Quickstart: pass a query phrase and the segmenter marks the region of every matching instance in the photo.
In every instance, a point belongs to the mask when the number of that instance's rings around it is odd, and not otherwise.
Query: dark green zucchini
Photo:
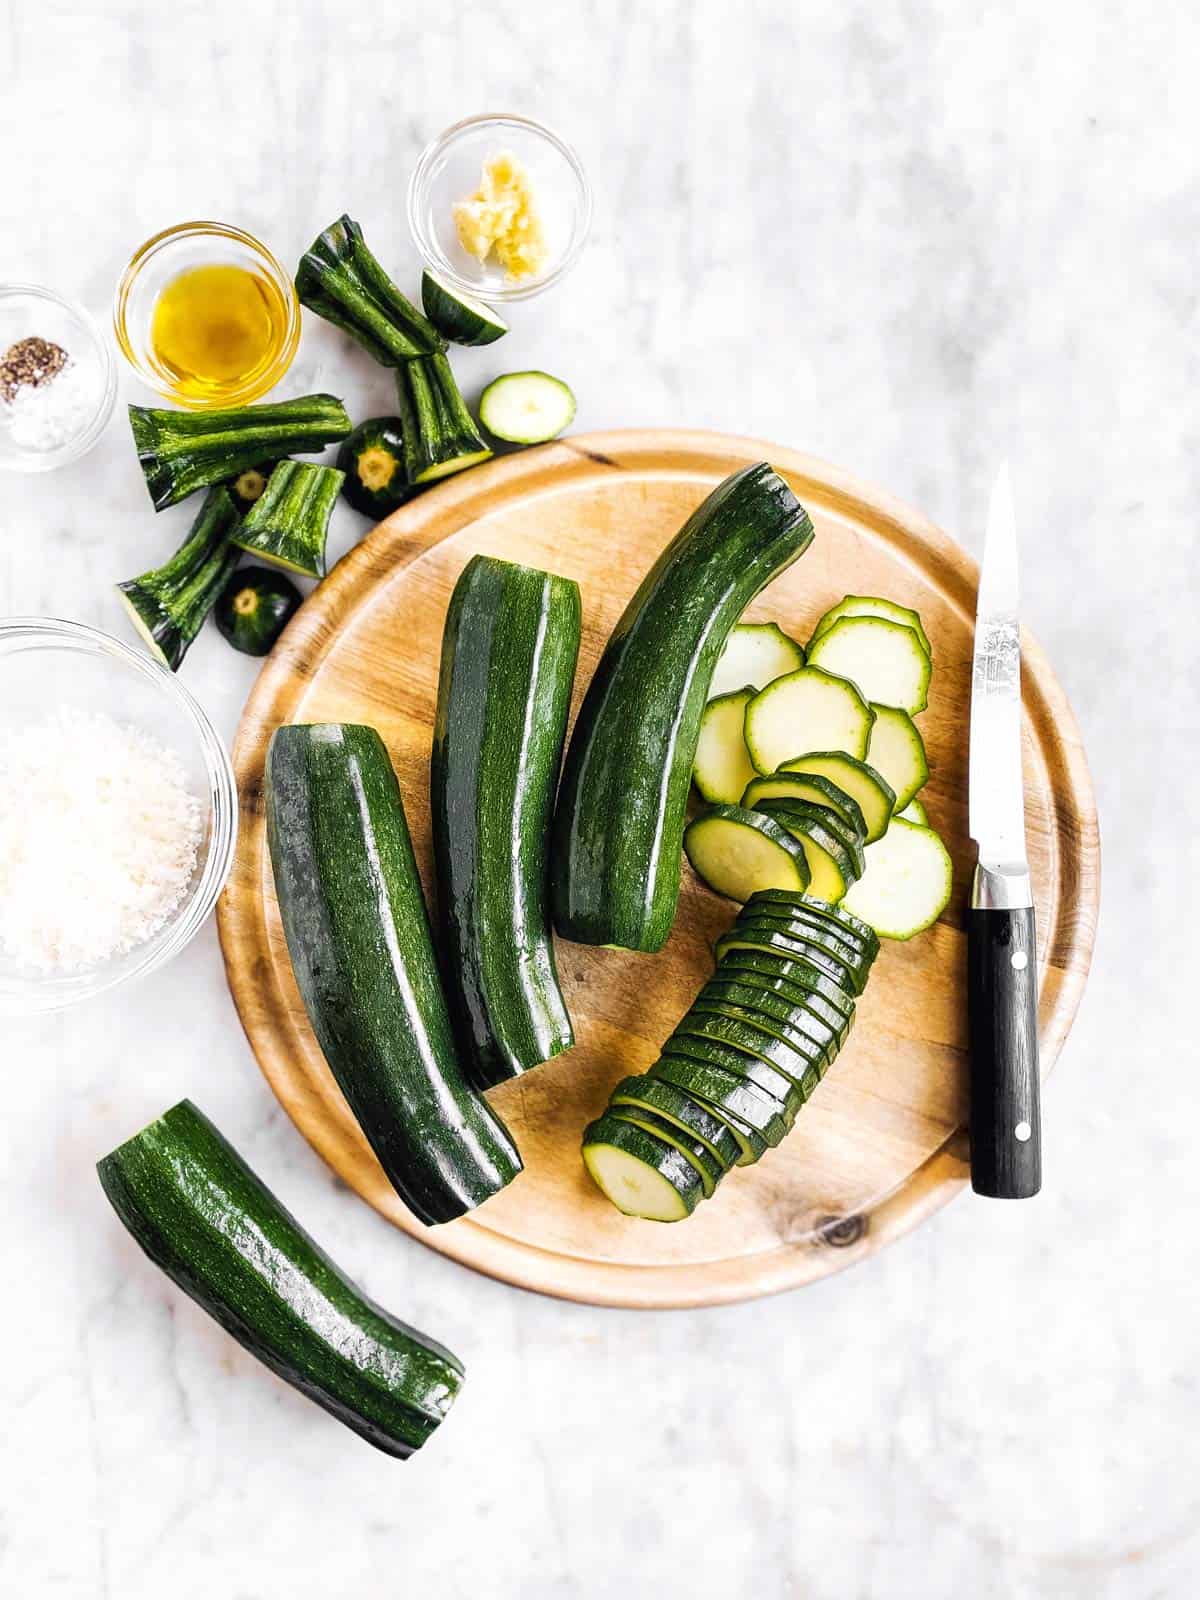
[[[779,1038],[748,1019],[737,1019],[714,1012],[689,1011],[671,1037],[676,1040],[703,1040],[732,1047],[769,1066],[788,1080],[802,1098],[806,1098],[820,1079],[822,1047],[814,1041],[798,1042]]]
[[[614,1108],[629,1106],[641,1108],[674,1126],[689,1138],[703,1145],[721,1167],[727,1169],[738,1163],[742,1154],[742,1145],[735,1137],[730,1125],[702,1104],[667,1082],[642,1075],[625,1078],[619,1082],[610,1095],[610,1105]]]
[[[846,1013],[831,1004],[819,993],[793,988],[788,994],[755,979],[753,974],[725,973],[718,969],[692,1004],[698,1004],[710,998],[739,1005],[757,1011],[766,1021],[776,1020],[786,1025],[795,1025],[796,1013],[807,1012],[825,1025],[840,1046],[848,1035],[853,1019],[853,1011]]]
[[[864,984],[872,963],[872,957],[859,946],[841,937],[826,925],[801,921],[796,917],[762,910],[740,915],[734,925],[735,931],[778,932],[786,937],[809,942],[835,957],[854,972]]]
[[[352,508],[379,521],[405,503],[416,491],[407,481],[402,426],[399,417],[379,416],[358,424],[340,446],[336,464],[345,475],[341,492]]]
[[[643,1130],[676,1149],[695,1167],[701,1179],[705,1198],[710,1198],[728,1168],[716,1160],[709,1149],[701,1142],[687,1137],[675,1124],[642,1107],[627,1105],[619,1106],[610,1104],[604,1118],[612,1118]]]
[[[651,1071],[651,1076],[673,1084],[717,1109],[723,1115],[727,1113],[773,1148],[780,1144],[791,1126],[789,1108],[738,1070],[732,1070],[718,1053],[706,1055],[698,1049],[694,1052],[681,1048],[663,1051]]]
[[[283,569],[319,578],[326,572],[326,542],[330,517],[343,481],[343,474],[335,468],[284,460],[276,467],[266,488],[233,535],[236,545]]]
[[[278,461],[265,461],[245,468],[228,480],[226,485],[240,514],[244,515],[261,496]]]
[[[736,926],[769,925],[782,932],[792,932],[805,936],[817,935],[820,942],[828,942],[839,954],[846,953],[866,967],[871,965],[875,957],[875,951],[866,946],[852,930],[839,926],[804,909],[759,903],[754,905],[747,902],[737,920]]]
[[[744,974],[788,997],[792,992],[817,993],[831,1005],[849,1015],[853,1014],[854,998],[842,982],[798,956],[789,957],[752,947],[728,950],[718,961],[715,976],[736,974],[739,982]]]
[[[470,1210],[511,1182],[522,1164],[506,1128],[464,1079],[457,1057],[399,787],[383,743],[374,729],[360,725],[283,725],[273,734],[266,765],[267,829],[280,912],[299,991],[327,1062],[390,1182],[417,1217],[427,1224],[445,1222]]]
[[[403,1459],[421,1447],[447,1414],[463,1381],[463,1367],[448,1350],[400,1321],[364,1296],[300,1226],[199,1109],[185,1099],[98,1163],[100,1182],[117,1215],[149,1258],[241,1344],[270,1369],[381,1451]]]
[[[406,477],[410,485],[429,483],[489,459],[493,453],[483,440],[463,400],[446,357],[442,354],[404,363],[395,372],[398,412],[403,438]]]
[[[184,543],[163,566],[115,586],[136,629],[154,656],[172,671],[177,670],[241,555],[230,539],[239,521],[233,499],[224,487],[210,489]]]
[[[847,935],[853,935],[873,956],[878,954],[880,947],[879,935],[863,920],[855,916],[841,905],[833,906],[824,901],[806,894],[796,894],[790,891],[767,890],[759,892],[746,903],[746,910],[769,907],[802,910],[828,922],[837,931],[842,930]]]
[[[833,955],[819,945],[800,937],[763,929],[734,928],[717,939],[714,949],[718,963],[731,950],[742,948],[758,949],[794,959],[801,959],[811,964],[850,994],[861,995],[867,979],[850,964]]]
[[[284,573],[263,566],[245,565],[231,575],[215,606],[214,615],[219,630],[230,645],[240,652],[257,658],[268,654],[285,626],[302,602],[301,594]]]
[[[678,1148],[649,1132],[607,1113],[584,1129],[582,1148],[585,1166],[601,1191],[624,1214],[651,1221],[676,1222],[691,1214],[706,1192],[700,1172]]]
[[[360,225],[345,214],[323,231],[301,258],[295,279],[298,297],[305,306],[352,337],[380,364],[391,367],[445,348],[434,326],[396,286],[366,245]]]
[[[549,832],[580,637],[580,595],[575,581],[478,554],[466,565],[454,589],[445,624],[431,766],[431,809],[448,988],[471,1078],[482,1089],[507,1080],[571,1047],[574,1035],[557,978],[548,906]]]
[[[716,1065],[733,1074],[742,1082],[754,1087],[780,1106],[786,1128],[790,1129],[803,1102],[795,1081],[774,1064],[765,1061],[759,1056],[721,1039],[701,1037],[696,1031],[684,1031],[682,1025],[663,1044],[660,1059],[681,1055],[708,1065]]]
[[[508,324],[491,308],[480,301],[463,293],[426,268],[422,273],[421,290],[423,308],[440,335],[451,342],[467,346],[484,346],[496,341],[508,331]]]
[[[729,994],[728,986],[709,981],[693,1003],[688,1014],[708,1013],[751,1024],[787,1043],[794,1043],[804,1050],[815,1044],[818,1050],[830,1053],[831,1060],[838,1052],[847,1029],[844,1019],[835,1024],[817,1016],[805,1006],[776,1001],[773,1009],[764,1003],[765,994],[742,990]]]
[[[248,467],[258,468],[266,459],[318,451],[348,435],[351,425],[341,401],[329,394],[316,394],[287,401],[244,407],[191,412],[129,406],[129,418],[143,473],[155,510],[161,510],[204,487],[230,479]]]
[[[731,629],[748,603],[768,581],[802,554],[813,538],[812,522],[785,482],[764,461],[731,475],[699,506],[648,573],[612,633],[581,708],[568,749],[555,822],[553,885],[556,926],[563,935],[581,942],[655,951],[665,942],[674,921],[681,878],[681,844],[700,723],[712,675]]]

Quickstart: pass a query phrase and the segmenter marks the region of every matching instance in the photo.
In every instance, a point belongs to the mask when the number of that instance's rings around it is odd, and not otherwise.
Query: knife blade
[[[979,852],[968,918],[968,1001],[971,1090],[970,1126],[972,1186],[977,1193],[1002,1198],[1023,1198],[1037,1193],[1041,1184],[1041,1128],[1037,1027],[1036,928],[1026,846],[1021,757],[1019,586],[1016,522],[1007,464],[999,470],[992,492],[977,609],[972,677],[969,761],[969,826]]]

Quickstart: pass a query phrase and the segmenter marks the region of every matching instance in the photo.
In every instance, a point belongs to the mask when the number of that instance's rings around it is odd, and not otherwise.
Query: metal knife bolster
[[[973,879],[970,903],[971,910],[1003,910],[1032,908],[1034,903],[1029,868],[1025,862],[996,864],[986,863],[981,857],[976,866]]]

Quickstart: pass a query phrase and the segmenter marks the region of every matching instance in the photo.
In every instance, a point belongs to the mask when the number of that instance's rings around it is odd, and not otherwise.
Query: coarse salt
[[[190,791],[179,755],[143,732],[102,714],[66,707],[43,722],[8,731],[0,755],[0,947],[15,965],[44,973],[79,971],[135,948],[158,932],[184,899],[195,870],[204,824],[202,802]]]
[[[95,418],[100,399],[101,375],[94,362],[69,360],[61,370],[44,382],[20,386],[0,414],[8,427],[12,443],[22,450],[37,452],[57,450],[68,444],[84,431]]]

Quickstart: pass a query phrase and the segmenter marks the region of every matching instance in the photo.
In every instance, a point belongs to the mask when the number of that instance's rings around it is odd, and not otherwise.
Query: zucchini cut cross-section
[[[745,708],[756,691],[751,686],[709,698],[701,717],[693,775],[696,787],[701,796],[711,803],[738,804],[756,771],[749,757],[744,740]]]
[[[710,1199],[727,1168],[717,1161],[705,1145],[688,1137],[673,1123],[640,1106],[610,1104],[606,1116],[642,1129],[658,1139],[680,1151],[696,1169],[701,1179],[705,1197]]]
[[[860,760],[866,751],[873,715],[855,684],[826,670],[810,659],[809,665],[779,679],[762,690],[746,707],[745,738],[751,758],[759,773],[769,774],[808,750],[841,750]]]
[[[744,686],[759,690],[779,677],[803,666],[806,662],[803,648],[773,623],[738,623],[732,630],[717,664],[709,691],[710,700]]]
[[[729,952],[740,949],[772,953],[783,958],[806,962],[852,996],[862,994],[866,979],[856,969],[856,964],[844,961],[816,943],[798,934],[786,934],[763,926],[750,928],[736,927],[716,940],[714,951],[718,964]]]
[[[850,884],[860,876],[865,864],[861,844],[840,830],[829,812],[800,802],[766,801],[760,803],[760,810],[790,832],[804,850],[810,871],[808,892],[813,896],[834,904],[841,900]],[[790,887],[764,884],[756,887]]]
[[[838,621],[845,617],[875,616],[913,628],[926,654],[932,659],[932,647],[917,611],[880,597],[848,595],[819,619],[810,641],[810,647]]]
[[[848,896],[848,909],[874,927],[882,937],[905,941],[933,924],[949,903],[953,886],[953,865],[944,845],[934,829],[896,818],[884,838],[866,849],[866,871]]]
[[[776,887],[803,890],[809,886],[811,873],[810,860],[802,842],[797,843],[788,828],[759,811],[749,811],[734,805],[716,805],[697,815],[684,832],[684,849],[694,870],[715,892],[742,903],[760,888]]]
[[[776,775],[795,773],[821,776],[836,784],[856,801],[866,823],[865,843],[869,843],[882,836],[886,830],[894,809],[895,795],[889,784],[870,765],[839,750],[829,749],[810,752],[784,762]]]
[[[872,768],[882,776],[895,793],[894,812],[902,812],[929,778],[929,767],[922,737],[910,715],[900,708],[879,704],[872,704],[875,715],[868,744],[867,759]]]
[[[643,1108],[676,1127],[689,1138],[704,1145],[721,1167],[727,1169],[738,1163],[742,1153],[742,1147],[729,1124],[675,1085],[647,1075],[626,1078],[618,1083],[610,1095],[610,1105],[618,1108],[626,1105]]]
[[[901,708],[912,715],[926,708],[932,663],[913,628],[879,617],[843,617],[812,643],[808,657],[810,664],[853,682],[865,700]],[[849,754],[864,755],[865,751],[850,750]],[[826,747],[837,741],[821,741]]]
[[[282,1205],[196,1106],[185,1099],[97,1164],[103,1190],[120,1219],[146,1255],[259,1361],[380,1450],[402,1459],[419,1449],[446,1416],[463,1380],[463,1367],[448,1350],[395,1318],[362,1295]]]
[[[761,800],[791,799],[826,808],[843,821],[863,843],[869,831],[859,803],[831,780],[815,774],[780,772],[771,775],[752,777],[740,798],[740,803],[748,808],[755,808]]]
[[[560,435],[574,418],[576,407],[575,395],[566,383],[544,372],[525,371],[502,375],[488,384],[481,395],[479,404],[480,420],[489,433],[503,441],[529,445],[548,441]]]
[[[680,1221],[692,1213],[705,1192],[699,1171],[680,1150],[649,1132],[608,1114],[591,1123],[584,1131],[582,1149],[584,1163],[595,1183],[612,1203],[627,1216],[662,1222]]]

